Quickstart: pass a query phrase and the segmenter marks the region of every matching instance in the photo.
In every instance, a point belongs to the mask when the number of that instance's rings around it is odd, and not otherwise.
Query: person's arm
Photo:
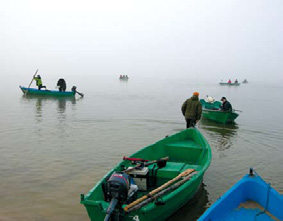
[[[227,107],[228,111],[232,112],[232,106],[229,102],[228,109]]]
[[[186,106],[187,101],[185,101],[182,106],[181,109],[183,115],[185,116]]]
[[[200,120],[202,112],[202,105],[200,102],[197,108],[197,114],[196,123]]]

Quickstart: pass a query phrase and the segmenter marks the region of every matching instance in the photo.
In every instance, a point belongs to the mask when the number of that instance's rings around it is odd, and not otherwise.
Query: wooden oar
[[[128,205],[123,209],[127,212],[131,207],[135,206],[145,200],[151,197],[155,194],[159,192],[167,187],[176,181],[185,176],[186,176],[195,171],[194,169],[187,169],[176,177],[167,182],[161,186],[152,191],[140,198]]]
[[[38,69],[37,69],[28,87],[26,93],[25,91],[25,96],[28,92],[28,88],[29,89],[34,79],[34,78],[36,75],[38,71]]]
[[[243,112],[243,111],[235,109],[233,109],[234,111]]]
[[[134,167],[129,168],[123,171],[123,172],[128,173],[136,169],[137,168],[144,166],[148,166],[152,164],[156,163],[160,161],[168,161],[169,157],[163,157],[165,158],[161,158],[157,160],[152,161],[145,163],[139,164]]]
[[[154,195],[138,204],[127,210],[127,213],[129,213],[137,210],[151,202],[152,202],[160,197],[170,191],[172,191],[176,189],[180,186],[186,182],[190,180],[190,178],[197,172],[195,172],[183,177],[183,179],[179,181],[167,188]]]

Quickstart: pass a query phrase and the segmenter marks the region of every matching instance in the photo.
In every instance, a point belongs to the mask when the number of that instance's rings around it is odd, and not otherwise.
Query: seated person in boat
[[[232,83],[230,79],[229,79],[228,83],[231,84]]]
[[[57,85],[58,87],[59,85],[59,91],[65,92],[66,88],[66,84],[65,80],[61,78],[61,79],[58,80]]]
[[[41,88],[46,88],[46,86],[43,86],[42,82],[41,77],[40,75],[36,75],[38,76],[34,77],[35,82],[36,80],[36,85],[38,86],[38,90],[41,90]]]
[[[234,83],[237,84],[238,84],[238,80],[236,79]]]
[[[221,100],[222,101],[221,110],[227,112],[232,112],[232,106],[228,100],[227,101],[226,97],[222,97]]]

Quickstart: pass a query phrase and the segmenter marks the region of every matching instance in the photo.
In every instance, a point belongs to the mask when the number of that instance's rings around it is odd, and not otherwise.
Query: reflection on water
[[[168,217],[167,221],[194,221],[198,219],[204,212],[207,209],[209,200],[208,197],[208,193],[206,189],[206,187],[204,183],[202,183],[199,189],[193,198],[180,209],[173,215],[169,218]]]
[[[214,144],[212,145],[219,151],[223,151],[230,148],[233,144],[232,139],[234,137],[236,137],[238,128],[239,128],[237,124],[221,124],[202,118],[201,123],[201,127],[210,137],[211,135],[210,142]]]
[[[66,105],[67,103],[71,103],[73,106],[75,105],[77,100],[76,99],[75,97],[55,97],[37,96],[39,95],[31,96],[33,95],[25,96],[23,94],[22,99],[23,101],[31,104],[35,104],[36,112],[36,118],[40,119],[41,118],[43,113],[43,109],[48,107],[51,105],[56,104],[57,106],[57,112],[60,114],[64,114],[66,110]],[[83,98],[78,98],[81,99]]]

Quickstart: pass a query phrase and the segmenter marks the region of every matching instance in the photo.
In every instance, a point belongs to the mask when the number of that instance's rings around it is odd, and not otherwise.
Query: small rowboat
[[[221,102],[217,101],[210,103],[206,102],[204,99],[200,99],[200,101],[202,105],[202,116],[209,120],[225,124],[232,123],[233,123],[235,119],[240,115],[234,112],[236,111],[229,112],[221,111]]]
[[[34,95],[47,96],[64,97],[71,97],[75,96],[76,91],[66,91],[64,92],[52,90],[48,90],[44,89],[40,90],[33,88],[28,88],[20,86],[20,88],[24,94],[29,95]]]
[[[121,77],[120,75],[119,79],[121,80],[125,80],[126,81],[130,78],[125,76],[123,77]]]
[[[131,161],[124,159],[101,179],[86,195],[81,194],[81,203],[85,206],[91,220],[101,221],[105,220],[136,221],[143,221],[164,220],[175,212],[194,196],[200,186],[205,172],[210,164],[211,158],[211,150],[209,145],[200,132],[195,128],[190,128],[175,134],[167,137],[138,151],[131,156],[131,160],[145,159],[150,161],[143,161],[134,166]]]
[[[250,168],[250,173],[246,175],[230,189],[220,198],[198,219],[199,221],[228,220],[259,220],[263,221],[268,220],[283,220],[283,195],[281,195],[273,188],[267,183],[256,173]]]
[[[240,83],[226,83],[220,82],[219,84],[222,86],[240,86]]]

